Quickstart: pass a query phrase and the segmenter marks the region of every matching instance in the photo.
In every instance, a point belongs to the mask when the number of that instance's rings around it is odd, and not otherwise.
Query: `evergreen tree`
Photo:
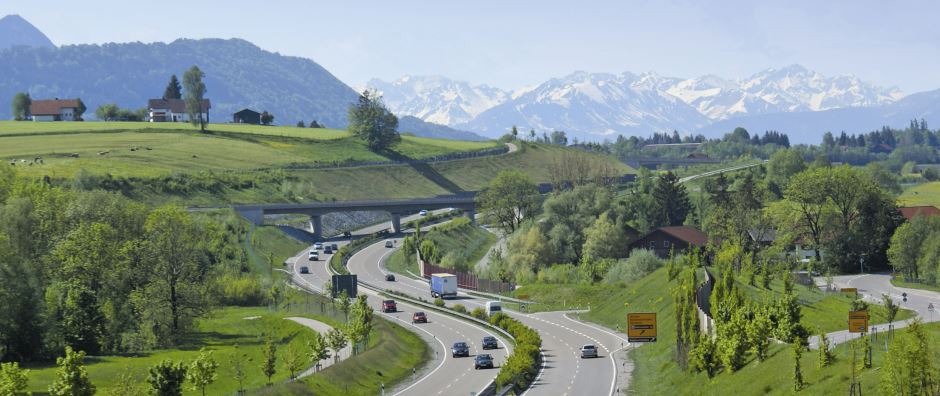
[[[56,373],[55,380],[48,388],[50,396],[90,396],[95,394],[96,388],[90,381],[84,365],[85,352],[81,351],[75,351],[68,345],[65,349],[65,356],[55,359],[59,367]]]
[[[682,225],[691,210],[691,204],[685,186],[681,185],[677,176],[668,170],[665,174],[656,179],[651,195],[655,204],[654,209],[656,214],[657,224],[654,226],[673,226]]]
[[[163,95],[163,99],[182,99],[182,89],[175,73],[170,79]]]

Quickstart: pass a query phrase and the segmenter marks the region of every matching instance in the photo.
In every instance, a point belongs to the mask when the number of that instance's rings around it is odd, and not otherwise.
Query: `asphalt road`
[[[605,395],[616,394],[616,368],[619,363],[611,355],[627,345],[624,338],[599,327],[574,320],[559,312],[528,314],[505,310],[509,314],[538,331],[542,338],[544,362],[537,379],[525,394],[558,396],[575,395]],[[416,297],[431,298],[427,282],[400,275],[395,282],[384,282],[384,275],[389,272],[384,268],[384,259],[393,249],[384,248],[384,242],[367,247],[361,252],[362,256],[350,260],[348,264],[349,271],[358,275],[359,279],[372,284],[381,284],[386,288]],[[487,300],[461,292],[457,299],[444,301],[449,305],[462,304],[469,310],[484,306]],[[580,347],[585,344],[596,344],[601,355],[596,359],[580,359]]]
[[[913,310],[922,321],[929,322],[940,320],[940,297],[940,293],[922,290],[895,287],[890,283],[891,275],[883,274],[856,275],[838,276],[833,278],[833,283],[837,288],[850,287],[857,288],[860,295],[870,303],[882,304],[882,294],[888,294],[901,308]],[[845,330],[826,334],[832,343],[840,343],[858,338],[859,334]],[[902,321],[893,323],[894,329],[906,327],[913,319]],[[887,329],[887,324],[869,326],[881,333]],[[817,336],[809,339],[810,347],[815,348],[818,342]],[[902,293],[907,293],[907,302],[903,302]],[[931,303],[934,307],[934,312],[927,309]]]

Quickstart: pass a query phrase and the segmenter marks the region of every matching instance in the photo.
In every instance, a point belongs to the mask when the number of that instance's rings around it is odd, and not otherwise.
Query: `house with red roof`
[[[33,121],[80,121],[85,108],[80,99],[60,99],[56,98],[49,100],[33,100],[30,105],[30,115]]]
[[[185,101],[181,99],[150,99],[148,102],[149,118],[150,122],[189,122],[189,115],[187,110]],[[201,110],[198,117],[204,119],[207,124],[209,121],[209,110],[211,106],[209,99],[203,99],[201,105]]]
[[[708,239],[706,234],[696,228],[685,226],[669,226],[655,229],[630,244],[630,250],[637,249],[647,249],[652,251],[658,256],[662,258],[667,258],[672,254],[678,255],[693,247],[702,248],[707,244]]]
[[[912,220],[915,216],[924,216],[933,217],[940,216],[940,209],[933,206],[911,206],[909,207],[902,207],[898,208],[899,211],[906,220],[908,221]]]

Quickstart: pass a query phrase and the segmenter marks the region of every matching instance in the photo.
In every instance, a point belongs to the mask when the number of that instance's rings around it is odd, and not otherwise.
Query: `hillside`
[[[8,15],[0,19],[0,50],[10,48],[16,46],[21,46],[47,48],[54,48],[55,46],[48,37],[19,15]]]

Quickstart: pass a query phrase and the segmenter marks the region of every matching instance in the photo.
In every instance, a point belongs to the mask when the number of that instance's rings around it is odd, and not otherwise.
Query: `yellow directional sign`
[[[841,288],[841,292],[844,293],[850,293],[857,294],[857,288]]]
[[[867,333],[869,317],[868,311],[853,311],[849,313],[848,324],[848,331],[852,333]]]
[[[627,318],[627,328],[628,342],[655,342],[657,335],[657,328],[656,313],[628,313]]]

